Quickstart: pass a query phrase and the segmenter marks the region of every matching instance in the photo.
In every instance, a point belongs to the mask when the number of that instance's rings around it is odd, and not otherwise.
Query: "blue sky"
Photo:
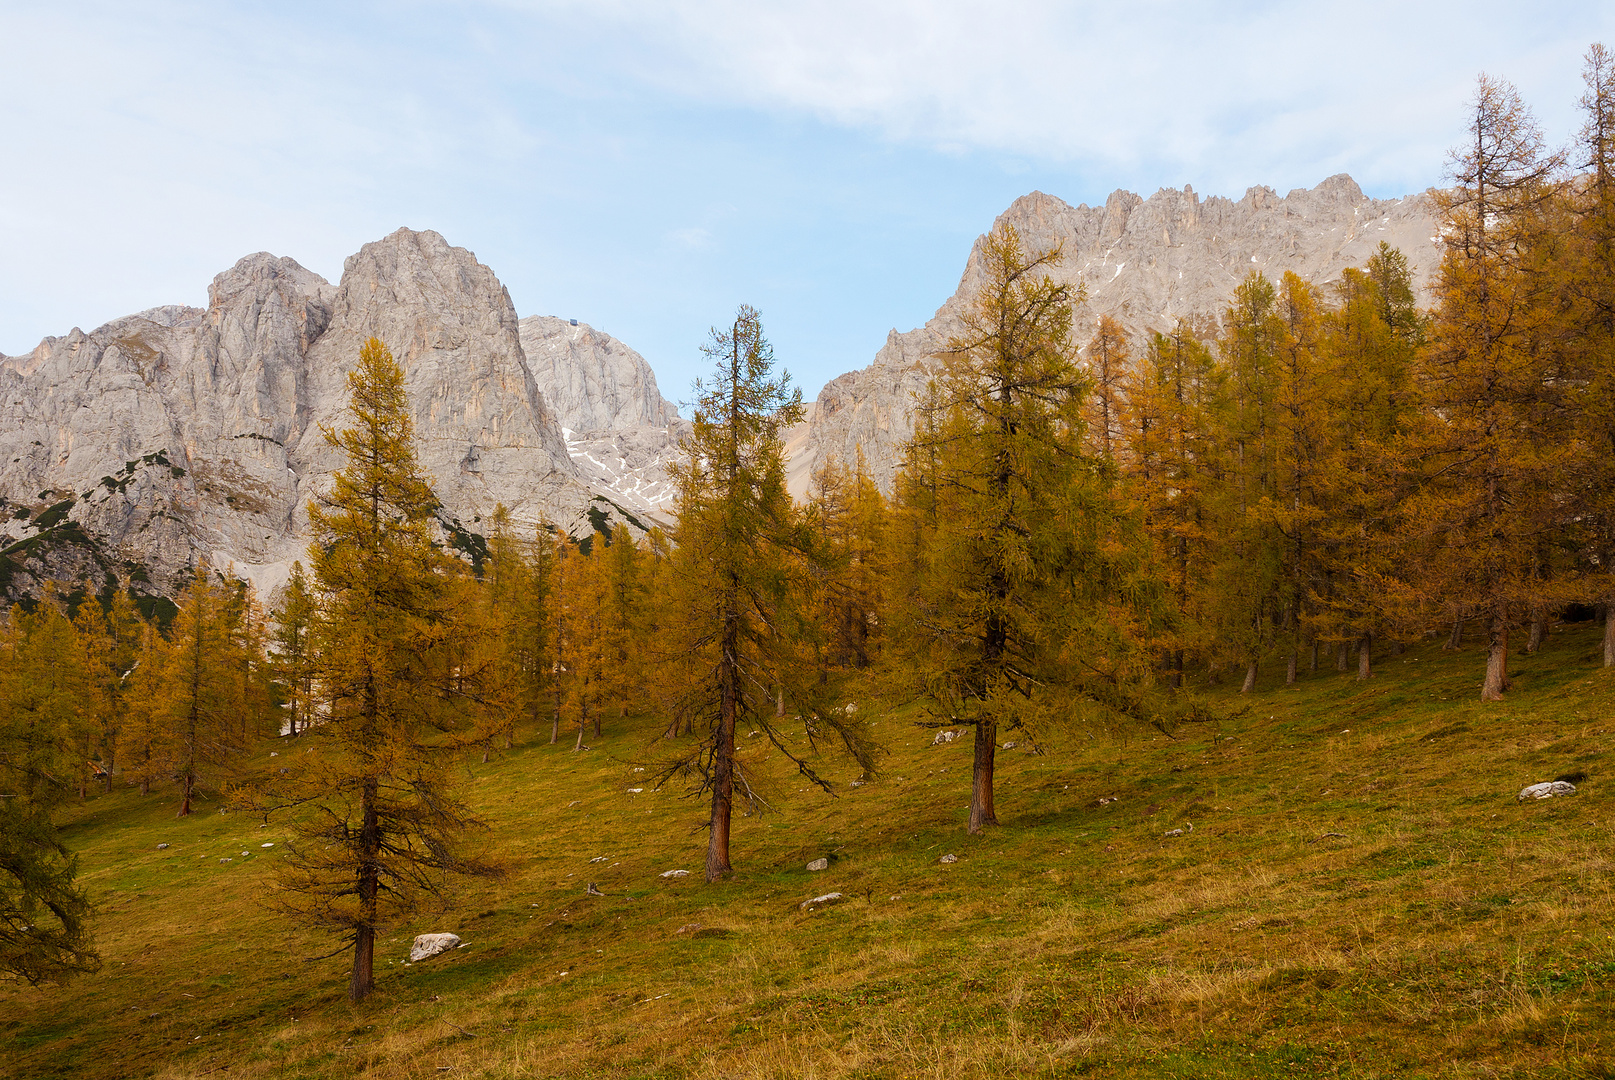
[[[888,332],[921,324],[954,288],[971,242],[1014,197],[1037,188],[1074,202],[1098,203],[1119,186],[1147,195],[1163,185],[1237,197],[1255,183],[1285,191],[1349,171],[1371,195],[1396,196],[1438,184],[1479,71],[1513,80],[1555,144],[1576,130],[1582,52],[1594,40],[1615,46],[1615,4],[1254,3],[842,2],[779,4],[733,0],[476,0],[378,3],[0,2],[0,353],[25,353],[41,338],[162,303],[203,304],[211,277],[253,250],[288,255],[335,282],[347,255],[400,225],[437,230],[496,270],[521,313],[577,317],[616,335],[649,358],[667,397],[687,399],[707,328],[746,302],[759,308],[778,356],[811,396],[826,379],[868,363]]]

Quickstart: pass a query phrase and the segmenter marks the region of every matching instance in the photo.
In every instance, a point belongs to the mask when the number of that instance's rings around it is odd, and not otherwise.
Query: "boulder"
[[[164,842],[157,845],[157,850],[165,850],[171,847],[169,843]]]
[[[1517,796],[1518,801],[1526,801],[1573,795],[1577,794],[1577,788],[1573,783],[1556,780],[1532,784],[1522,789]]]
[[[665,878],[680,878],[688,875],[689,871],[681,869],[676,869],[663,872],[658,876]]]
[[[951,730],[942,730],[936,734],[931,745],[940,745],[953,742],[959,734]]]
[[[807,871],[822,871],[828,869],[829,861],[827,857],[821,857],[806,864]]]
[[[460,946],[461,940],[458,936],[452,933],[443,932],[418,935],[413,941],[409,958],[412,963],[425,960]]]
[[[816,910],[842,902],[846,898],[839,892],[831,892],[802,902],[799,906],[799,910],[806,912]]]
[[[952,864],[958,862],[958,855],[950,853],[943,856],[938,860],[941,864]]]

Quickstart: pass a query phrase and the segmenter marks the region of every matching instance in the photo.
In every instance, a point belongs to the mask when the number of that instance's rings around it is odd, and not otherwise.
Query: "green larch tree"
[[[450,873],[488,872],[487,866],[465,853],[466,832],[476,821],[454,795],[447,762],[485,729],[480,685],[452,669],[446,646],[460,631],[453,619],[455,605],[466,601],[450,586],[469,571],[433,544],[432,525],[438,502],[418,466],[403,372],[381,341],[370,338],[348,378],[347,428],[326,431],[326,440],[346,458],[325,496],[309,507],[316,539],[309,552],[319,610],[314,676],[322,703],[321,716],[305,731],[303,751],[258,796],[265,810],[301,808],[290,820],[297,835],[279,878],[285,908],[318,925],[342,932],[352,951],[349,1000],[359,1002],[371,993],[376,933],[414,911],[424,896],[440,894]]]
[[[811,781],[828,790],[828,784],[786,743],[773,709],[778,686],[797,684],[799,706],[810,689],[798,682],[793,647],[798,629],[791,576],[798,547],[795,515],[785,484],[781,430],[801,419],[801,392],[791,387],[788,374],[774,375],[774,356],[756,310],[742,305],[730,327],[714,329],[703,351],[715,367],[709,380],[697,381],[694,414],[681,461],[671,470],[679,492],[664,629],[669,676],[680,684],[677,712],[697,738],[693,747],[670,758],[659,770],[659,780],[692,774],[711,798],[705,876],[710,883],[730,875],[730,837],[736,796],[757,805],[755,790],[735,749],[737,729],[742,722],[761,733]],[[861,723],[838,714],[822,717],[849,749],[867,761]],[[810,738],[820,729],[809,723]]]

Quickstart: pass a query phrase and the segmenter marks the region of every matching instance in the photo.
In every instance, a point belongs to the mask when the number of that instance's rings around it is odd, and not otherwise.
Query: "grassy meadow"
[[[1560,626],[1536,656],[1514,656],[1515,690],[1503,704],[1480,705],[1481,647],[1377,655],[1375,679],[1322,670],[1285,689],[1273,664],[1241,717],[1164,735],[1081,725],[999,755],[998,830],[966,836],[970,739],[935,747],[910,710],[863,706],[887,752],[878,775],[856,788],[850,762],[820,758],[837,796],[814,789],[750,740],[773,808],[735,821],[733,881],[702,883],[704,801],[674,787],[652,792],[640,772],[662,717],[617,719],[581,754],[536,735],[486,764],[467,763],[465,794],[491,826],[483,841],[509,868],[503,880],[471,882],[446,906],[380,939],[377,993],[357,1008],[346,1003],[347,956],[310,960],[337,946],[273,910],[272,866],[287,836],[281,823],[223,811],[216,798],[191,820],[175,820],[176,793],[120,789],[70,809],[64,832],[95,905],[103,971],[61,986],[0,988],[0,1076],[35,1078],[501,1077],[1615,1077],[1615,938],[1610,886],[1615,820],[1604,792],[1615,729],[1615,673],[1597,668],[1597,627]],[[1525,783],[1585,772],[1579,796],[1522,805],[1513,796]],[[419,965],[403,963],[416,932],[458,932],[464,947]],[[263,769],[296,747],[284,739],[259,751]],[[834,890],[843,903],[804,913],[801,901]],[[1226,687],[1213,693],[1225,712],[1245,703]]]

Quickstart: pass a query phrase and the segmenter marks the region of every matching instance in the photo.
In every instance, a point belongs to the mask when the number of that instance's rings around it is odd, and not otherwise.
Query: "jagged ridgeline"
[[[341,409],[343,378],[364,339],[375,334],[391,347],[406,371],[423,465],[442,501],[443,539],[471,556],[482,550],[494,506],[503,501],[519,529],[547,519],[582,540],[620,520],[637,531],[667,517],[673,498],[665,470],[686,427],[643,358],[622,342],[571,318],[518,315],[493,271],[434,232],[401,229],[350,257],[336,286],[291,260],[258,252],[214,279],[206,309],[167,305],[43,342],[27,356],[0,358],[0,602],[37,593],[43,581],[94,583],[126,578],[148,598],[172,596],[200,555],[274,593],[308,542],[306,502],[321,491],[336,463],[319,432]],[[1439,256],[1440,225],[1427,197],[1369,200],[1348,176],[1280,196],[1256,187],[1239,200],[1200,198],[1188,187],[1142,197],[1119,190],[1102,207],[1076,206],[1036,191],[1016,201],[999,219],[1015,226],[1031,249],[1064,246],[1057,279],[1087,288],[1079,326],[1109,315],[1140,340],[1183,319],[1210,328],[1251,268],[1275,279],[1288,269],[1319,285],[1364,262],[1382,239],[1402,250],[1421,289]],[[832,457],[850,463],[861,448],[873,479],[889,493],[901,446],[912,432],[912,406],[982,278],[978,242],[953,295],[922,328],[891,335],[870,366],[831,380],[788,442],[792,493],[804,497],[811,472]]]
[[[1335,175],[1311,189],[1295,189],[1282,198],[1269,187],[1253,187],[1238,201],[1220,197],[1201,198],[1189,187],[1161,190],[1148,198],[1118,189],[1101,206],[1073,205],[1037,191],[1017,199],[997,221],[1014,227],[1029,251],[1047,251],[1059,245],[1064,259],[1049,271],[1056,282],[1085,288],[1087,299],[1077,312],[1076,340],[1086,342],[1101,316],[1115,320],[1141,348],[1152,332],[1169,332],[1183,319],[1210,339],[1238,284],[1254,269],[1276,282],[1288,271],[1319,287],[1339,280],[1342,270],[1364,265],[1382,240],[1405,253],[1421,301],[1442,252],[1439,214],[1426,194],[1396,199],[1369,199],[1348,175]],[[982,237],[973,247],[956,291],[924,326],[901,334],[895,328],[868,367],[839,376],[824,387],[792,445],[792,487],[799,496],[806,491],[811,472],[831,456],[848,463],[861,448],[874,480],[889,493],[903,444],[913,433],[912,406],[938,368],[937,355],[961,328],[960,318],[983,284]]]
[[[291,260],[259,252],[214,279],[206,309],[167,305],[43,342],[28,355],[0,360],[0,603],[37,594],[43,582],[78,583],[94,593],[126,581],[148,606],[174,594],[200,556],[274,594],[309,543],[307,503],[324,489],[337,462],[320,429],[336,420],[346,399],[343,381],[365,339],[374,335],[390,345],[406,372],[421,460],[439,498],[442,540],[477,560],[485,549],[489,518],[501,501],[525,532],[544,519],[580,537],[618,520],[640,530],[670,503],[663,467],[683,428],[643,358],[611,337],[567,318],[519,317],[494,272],[435,233],[401,229],[347,259],[341,283],[335,286]]]

